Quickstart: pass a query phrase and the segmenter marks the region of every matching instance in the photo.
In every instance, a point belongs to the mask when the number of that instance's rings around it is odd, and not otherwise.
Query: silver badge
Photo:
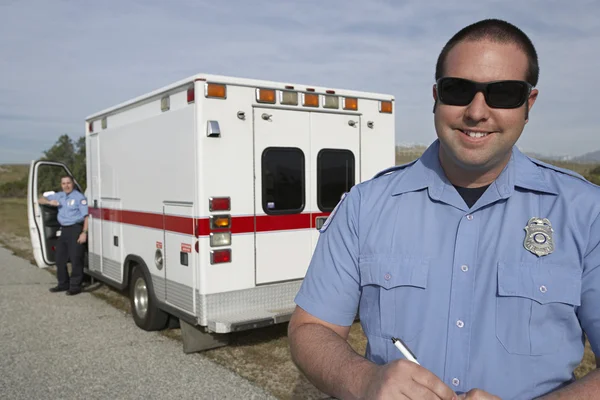
[[[528,222],[527,226],[525,227],[526,233],[524,244],[525,249],[526,249],[539,257],[547,255],[554,251],[553,230],[550,221],[546,218],[533,217]]]

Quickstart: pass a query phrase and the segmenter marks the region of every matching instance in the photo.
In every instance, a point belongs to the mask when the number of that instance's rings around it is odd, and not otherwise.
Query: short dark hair
[[[73,184],[74,182],[74,180],[72,176],[66,174],[61,176],[61,182],[62,180],[62,179],[66,178],[70,179]]]
[[[528,59],[528,69],[526,75],[526,81],[533,86],[537,85],[539,77],[539,68],[537,52],[532,42],[524,32],[514,25],[508,22],[497,19],[485,19],[470,25],[462,29],[451,38],[445,45],[440,54],[437,61],[435,77],[436,81],[440,78],[444,76],[445,62],[450,51],[459,43],[463,41],[473,41],[488,40],[499,43],[514,44],[524,51]]]

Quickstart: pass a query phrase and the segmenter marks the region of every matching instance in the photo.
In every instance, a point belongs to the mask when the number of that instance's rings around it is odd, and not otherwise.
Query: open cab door
[[[38,268],[46,268],[55,264],[55,260],[56,250],[60,233],[60,225],[57,220],[58,208],[53,206],[39,204],[39,198],[44,195],[49,195],[57,192],[61,190],[61,177],[67,175],[73,177],[71,173],[69,169],[63,164],[58,162],[42,161],[32,161],[29,172],[27,202],[28,221],[34,257]],[[83,192],[74,178],[73,179],[75,186],[82,194]]]

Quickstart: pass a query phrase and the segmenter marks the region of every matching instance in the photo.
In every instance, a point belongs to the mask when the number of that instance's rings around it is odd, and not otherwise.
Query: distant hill
[[[592,152],[588,153],[587,153],[581,156],[573,158],[571,161],[574,162],[592,164],[600,164],[600,150]]]

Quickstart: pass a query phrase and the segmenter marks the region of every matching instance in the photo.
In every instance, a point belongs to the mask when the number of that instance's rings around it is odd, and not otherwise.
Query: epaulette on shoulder
[[[381,171],[376,174],[372,179],[375,179],[381,176],[390,174],[396,171],[404,169],[412,165],[418,161],[418,159],[417,159],[405,164],[399,165],[394,166]]]
[[[584,177],[578,173],[574,171],[556,166],[551,164],[546,163],[528,156],[529,160],[535,164],[541,167],[553,170],[554,171],[568,175],[579,179],[585,182],[594,185],[590,182]]]

